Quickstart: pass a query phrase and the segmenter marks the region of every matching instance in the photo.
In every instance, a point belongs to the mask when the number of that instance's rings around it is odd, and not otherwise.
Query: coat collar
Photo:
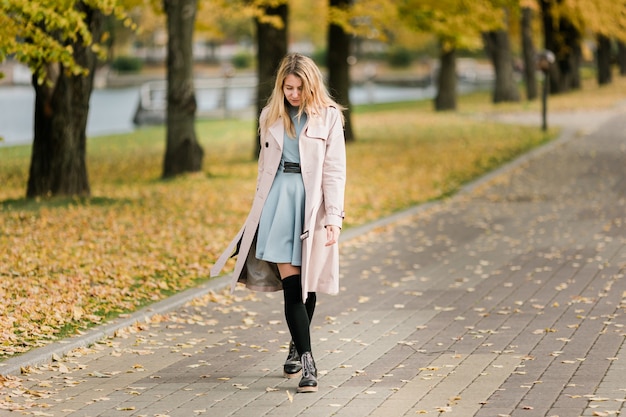
[[[326,138],[327,130],[323,125],[321,118],[316,115],[311,116],[309,115],[305,126],[302,132],[306,131],[308,135],[313,137]],[[272,124],[268,129],[269,132],[279,146],[282,151],[284,140],[285,131],[282,116]]]
[[[268,130],[270,134],[274,139],[279,146],[282,151],[283,146],[284,134],[284,126],[283,121],[281,117],[271,125]]]

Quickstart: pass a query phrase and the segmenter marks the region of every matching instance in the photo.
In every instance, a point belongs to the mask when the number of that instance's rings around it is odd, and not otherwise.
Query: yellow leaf
[[[81,319],[84,315],[84,311],[82,308],[78,306],[74,306],[72,312],[72,319],[75,321],[80,321]]]

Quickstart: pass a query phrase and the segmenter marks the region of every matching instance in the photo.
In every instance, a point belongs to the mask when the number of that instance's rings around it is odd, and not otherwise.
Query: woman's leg
[[[300,376],[302,368],[300,355],[299,355],[292,339],[289,344],[289,351],[283,367],[283,375],[287,378],[295,378]],[[311,324],[316,305],[316,292],[308,292],[305,305],[309,319],[309,324]]]
[[[283,279],[290,276],[298,274],[299,275],[301,271],[301,269],[299,266],[295,266],[287,263],[278,263],[277,265],[281,279]]]
[[[307,298],[305,302],[305,304],[310,324],[312,321],[316,305],[316,293],[314,292],[308,292],[307,294]]]
[[[310,331],[309,330],[310,322],[306,306],[302,298],[302,288],[301,283],[300,268],[289,264],[278,264],[279,272],[281,276],[283,287],[285,316],[290,333],[293,341],[299,354],[311,351]]]
[[[302,297],[302,290],[300,269],[292,265],[278,264],[279,272],[281,276],[283,286],[285,310],[285,316],[293,341],[298,352],[301,357],[302,377],[297,390],[299,392],[316,392],[318,384],[317,381],[317,369],[311,353],[311,346],[309,313]]]

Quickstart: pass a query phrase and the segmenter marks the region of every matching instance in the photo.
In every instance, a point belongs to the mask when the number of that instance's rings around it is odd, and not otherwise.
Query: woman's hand
[[[325,245],[326,246],[330,246],[334,244],[338,243],[338,241],[341,230],[338,226],[332,225],[328,225],[327,227],[326,225],[327,241]]]

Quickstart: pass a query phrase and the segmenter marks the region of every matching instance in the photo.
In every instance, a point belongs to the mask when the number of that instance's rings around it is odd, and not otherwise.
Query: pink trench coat
[[[320,114],[309,115],[307,123],[299,138],[299,150],[301,158],[301,168],[306,198],[303,232],[301,239],[303,244],[301,274],[304,300],[307,292],[339,293],[339,256],[338,245],[324,246],[327,240],[325,225],[335,225],[341,227],[344,216],[343,206],[346,177],[346,158],[344,134],[339,110],[330,106]],[[257,186],[251,210],[243,226],[212,268],[210,276],[217,276],[228,259],[236,253],[237,259],[232,277],[231,290],[235,288],[237,282],[242,282],[251,290],[268,292],[282,290],[282,284],[275,264],[256,259],[256,234],[261,213],[281,160],[284,135],[284,126],[281,118],[261,134],[261,151],[259,156]],[[263,110],[261,120],[267,114]]]

